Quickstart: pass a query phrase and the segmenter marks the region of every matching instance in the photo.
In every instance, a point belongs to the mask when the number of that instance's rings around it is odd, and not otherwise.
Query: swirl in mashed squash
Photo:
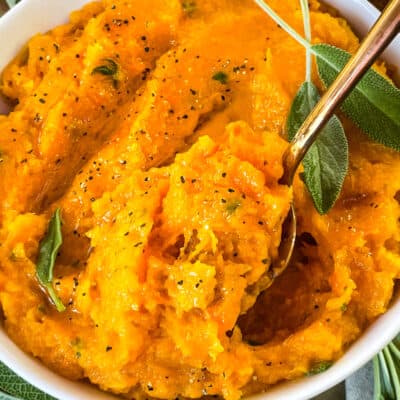
[[[328,215],[318,215],[300,178],[296,179],[293,191],[280,183],[283,153],[286,148],[285,122],[291,102],[304,77],[304,50],[249,0],[147,0],[105,0],[89,4],[71,15],[69,23],[34,37],[2,74],[1,91],[13,107],[11,113],[0,118],[0,303],[6,332],[22,349],[38,358],[55,371],[72,379],[87,378],[102,389],[133,398],[149,397],[166,398],[220,395],[229,400],[266,389],[277,382],[303,376],[316,366],[336,360],[375,318],[387,310],[400,269],[399,246],[399,195],[400,160],[398,153],[371,142],[344,119],[350,145],[350,169],[341,197]],[[61,210],[63,243],[55,263],[53,287],[67,310],[58,313],[35,277],[40,243],[56,208]],[[312,25],[314,41],[330,43],[353,53],[359,43],[345,21],[329,14],[312,0]],[[295,258],[289,268],[274,281],[270,266],[280,242],[282,224],[293,198],[299,219],[299,235]],[[271,0],[267,1],[296,29],[302,30],[302,16],[298,0]],[[257,298],[260,279],[271,286]]]

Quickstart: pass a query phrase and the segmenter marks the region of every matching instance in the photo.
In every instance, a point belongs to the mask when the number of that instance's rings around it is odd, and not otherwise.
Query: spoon
[[[358,50],[351,58],[339,75],[322,97],[299,129],[295,137],[283,156],[283,165],[284,173],[279,183],[292,187],[294,177],[297,169],[310,147],[314,143],[322,129],[334,113],[335,109],[340,105],[378,57],[400,30],[400,0],[392,0],[388,5],[363,41]],[[282,231],[282,238],[277,257],[273,262],[268,274],[274,278],[280,275],[290,263],[296,239],[296,215],[293,203],[283,224]]]

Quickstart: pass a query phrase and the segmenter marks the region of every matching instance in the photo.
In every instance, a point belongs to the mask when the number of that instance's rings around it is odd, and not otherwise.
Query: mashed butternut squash
[[[14,107],[9,115],[0,117],[0,303],[6,331],[19,346],[71,380],[87,378],[102,389],[131,398],[150,397],[170,399],[179,396],[192,398],[219,394],[229,400],[263,390],[278,382],[303,376],[317,363],[335,361],[374,319],[387,310],[400,269],[399,199],[400,155],[370,141],[345,119],[351,153],[350,169],[341,198],[329,215],[319,216],[300,178],[296,180],[293,191],[277,182],[282,174],[281,159],[287,145],[284,127],[290,104],[304,77],[304,51],[249,0],[213,0],[191,1],[165,0],[101,0],[73,13],[69,23],[34,37],[2,74],[1,91]],[[39,245],[53,211],[60,207],[64,242],[58,255],[53,286],[68,310],[59,314],[40,288],[35,273]],[[293,264],[275,281],[268,272],[280,242],[282,224],[293,196],[299,219],[299,239]],[[359,43],[344,20],[331,16],[312,1],[313,38],[353,52]],[[296,29],[302,30],[301,10],[297,0],[268,0],[271,5]],[[273,284],[257,299],[259,278]]]

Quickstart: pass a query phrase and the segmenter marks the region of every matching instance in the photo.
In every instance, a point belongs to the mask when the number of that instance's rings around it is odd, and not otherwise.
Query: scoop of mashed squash
[[[102,389],[131,398],[196,398],[214,394],[232,400],[263,390],[280,381],[298,378],[322,363],[334,362],[374,319],[385,312],[393,295],[394,282],[400,275],[399,192],[400,154],[371,141],[343,117],[350,148],[350,167],[341,196],[328,215],[318,215],[299,175],[292,189],[278,184],[282,173],[282,155],[287,147],[285,121],[293,98],[304,79],[304,50],[250,0],[211,0],[193,1],[163,0],[101,0],[71,14],[70,22],[45,34],[36,35],[2,73],[0,89],[13,110],[0,118],[0,306],[6,332],[19,346],[62,375],[77,380],[87,378]],[[52,285],[67,310],[59,314],[35,278],[38,251],[53,212],[61,209],[63,244],[58,252]],[[329,14],[316,0],[311,2],[312,35],[315,42],[330,43],[353,53],[359,43],[345,21]],[[293,263],[275,280],[270,267],[281,240],[281,226],[293,199],[298,217],[298,239]],[[298,0],[268,0],[269,4],[297,31],[304,29]],[[260,294],[260,282],[269,289]],[[314,71],[314,81],[323,90]]]

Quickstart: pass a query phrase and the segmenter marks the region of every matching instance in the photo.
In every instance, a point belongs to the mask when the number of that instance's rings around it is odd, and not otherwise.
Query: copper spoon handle
[[[284,172],[281,183],[291,186],[297,169],[311,145],[313,144],[321,130],[325,125],[333,114],[336,108],[345,98],[363,76],[380,54],[392,40],[400,28],[400,0],[392,0],[385,9],[364,40],[357,51],[352,57],[338,76],[334,82],[325,93],[299,129],[294,139],[284,155],[283,160]]]

